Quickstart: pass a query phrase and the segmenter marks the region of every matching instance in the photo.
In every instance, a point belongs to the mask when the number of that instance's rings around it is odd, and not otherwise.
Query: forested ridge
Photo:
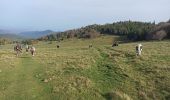
[[[127,40],[135,41],[146,40],[160,40],[170,38],[170,21],[165,22],[161,22],[157,24],[154,23],[156,22],[146,22],[128,21],[119,21],[121,22],[117,22],[110,24],[99,25],[97,24],[91,25],[84,27],[76,29],[64,31],[65,32],[57,32],[40,38],[37,40],[61,40],[69,38],[94,38],[104,34],[114,35],[125,36]]]

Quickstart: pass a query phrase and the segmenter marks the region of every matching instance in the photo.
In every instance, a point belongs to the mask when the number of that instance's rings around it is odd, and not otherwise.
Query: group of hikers
[[[35,54],[35,47],[32,45],[30,46],[26,44],[25,46],[26,52],[27,54],[30,50],[32,56],[36,55]],[[20,53],[22,53],[22,48],[21,44],[17,43],[14,47],[14,51],[16,51],[16,56],[19,56]],[[136,55],[139,56],[141,55],[142,51],[142,44],[139,44],[135,47],[136,51]],[[114,42],[112,45],[112,47],[117,46],[118,46],[119,43],[118,42]],[[90,43],[89,48],[92,48],[92,44],[91,45]],[[57,45],[57,49],[58,48],[61,46]]]
[[[16,56],[19,56],[22,52],[22,48],[21,44],[17,43],[14,47],[14,51],[16,52]],[[36,55],[35,54],[35,47],[34,46],[30,46],[26,44],[25,46],[26,52],[27,54],[30,50],[32,56]]]

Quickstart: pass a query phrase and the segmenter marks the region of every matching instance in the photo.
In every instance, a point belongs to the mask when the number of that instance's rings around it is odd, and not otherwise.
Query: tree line
[[[55,40],[60,41],[64,39],[73,38],[95,38],[103,34],[116,35],[122,36],[126,36],[126,39],[134,41],[149,40],[160,40],[168,38],[170,38],[170,21],[164,22],[158,23],[160,24],[155,24],[155,22],[146,22],[128,21],[119,21],[121,22],[116,22],[111,24],[99,25],[96,24],[76,29],[64,31],[65,32],[58,32],[39,38],[38,40],[54,41]]]

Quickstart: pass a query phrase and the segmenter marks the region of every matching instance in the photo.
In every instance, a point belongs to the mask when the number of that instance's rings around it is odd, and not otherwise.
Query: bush
[[[91,30],[85,31],[86,32],[82,35],[83,36],[79,38],[95,38],[101,35],[100,34],[100,33],[92,29]]]
[[[2,38],[0,38],[0,45],[3,45],[12,43],[12,41],[8,39]]]

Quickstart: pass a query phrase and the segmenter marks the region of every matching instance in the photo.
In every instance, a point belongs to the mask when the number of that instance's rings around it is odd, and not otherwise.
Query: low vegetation
[[[11,44],[13,42],[9,39],[3,38],[0,38],[0,45]]]

